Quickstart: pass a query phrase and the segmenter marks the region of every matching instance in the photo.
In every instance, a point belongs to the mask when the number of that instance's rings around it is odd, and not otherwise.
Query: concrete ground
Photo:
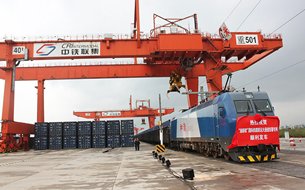
[[[216,160],[197,154],[167,150],[164,156],[171,161],[172,165],[169,171],[161,162],[153,158],[151,153],[154,148],[152,145],[141,143],[141,151],[136,151],[132,148],[117,148],[107,152],[103,152],[107,149],[66,150],[56,151],[35,151],[0,154],[0,189],[10,190],[19,189],[98,189],[113,190],[162,189],[182,190],[187,189],[204,189],[219,190],[226,189],[230,190],[234,189],[262,189],[266,190],[287,189],[304,189],[305,185],[305,154],[284,153],[280,153],[281,159],[270,164],[257,163],[253,164],[239,164],[231,162],[227,162],[222,159]],[[195,177],[193,181],[189,180],[184,181],[180,178],[182,169],[189,168],[193,168],[195,172]],[[282,166],[285,166],[284,170],[280,170]],[[291,170],[290,174],[284,171]]]

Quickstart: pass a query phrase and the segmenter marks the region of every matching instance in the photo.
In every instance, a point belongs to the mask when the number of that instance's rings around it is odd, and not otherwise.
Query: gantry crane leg
[[[44,88],[45,90],[44,85],[44,80],[38,80],[37,93],[37,122],[44,122]]]
[[[149,128],[153,128],[155,125],[155,116],[150,116],[148,117],[149,123]]]
[[[4,96],[3,100],[2,121],[2,140],[1,149],[0,151],[5,152],[12,151],[15,147],[16,143],[13,137],[13,136],[14,135],[9,133],[9,126],[12,121],[13,123],[14,117],[14,96],[15,92],[14,75],[15,61],[11,60],[7,60],[7,67],[4,69],[5,73],[5,77]]]
[[[2,116],[2,120],[5,124],[5,122],[13,121],[14,119],[14,102],[15,86],[13,78],[13,72],[15,65],[15,61],[7,61],[7,67],[4,69],[5,73],[5,81],[3,105]]]
[[[2,141],[0,144],[0,152],[10,152],[15,151],[19,148],[23,148],[27,150],[28,149],[29,135],[34,133],[34,129],[33,125],[24,123],[16,122],[14,120],[14,115],[15,81],[15,60],[7,60],[7,66],[3,69],[5,72],[5,79],[4,96],[3,100],[2,123]],[[20,134],[19,142],[18,145],[14,137],[15,134]]]
[[[206,76],[208,91],[211,92],[218,92],[222,90],[222,72],[220,71],[216,71],[211,74],[207,74]]]
[[[198,79],[199,81],[198,77],[188,77],[187,79],[186,77],[187,89],[189,91],[191,90],[193,92],[198,92]],[[187,96],[188,102],[189,109],[190,108],[196,106],[198,103],[198,95],[196,94],[188,94]]]
[[[222,89],[222,79],[223,69],[225,69],[225,67],[222,67],[221,62],[221,60],[213,59],[208,59],[205,64],[206,68],[206,72],[205,74],[207,83],[208,91],[211,92],[220,92]],[[215,98],[216,94],[214,94],[214,96]]]

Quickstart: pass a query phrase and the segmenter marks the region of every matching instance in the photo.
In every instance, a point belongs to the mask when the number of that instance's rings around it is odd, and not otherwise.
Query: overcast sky
[[[31,36],[75,35],[112,33],[117,34],[130,34],[134,10],[134,0],[54,0],[50,1],[42,0],[0,0],[0,38],[14,36],[18,37]],[[173,107],[177,110],[187,107],[186,96],[173,93],[166,97],[166,92],[168,88],[168,78],[149,78],[145,79],[110,79],[51,81],[45,81],[45,121],[60,121],[83,120],[72,115],[73,110],[95,110],[128,109],[129,95],[133,94],[133,99],[151,99],[153,107],[158,107],[158,94],[161,93],[164,107]],[[304,24],[305,16],[305,11],[279,30],[283,37],[284,47],[246,70],[240,71],[233,74],[232,85],[241,89],[245,86],[248,91],[255,90],[259,84],[263,91],[268,92],[282,125],[305,123],[305,87],[304,83],[305,71],[305,62],[297,65],[262,80],[254,81],[295,63],[305,58],[305,28]],[[199,27],[202,32],[217,33],[219,27],[240,0],[140,0],[141,31],[147,34],[152,27],[152,17],[153,13],[166,17],[182,17],[198,13]],[[305,0],[263,0],[243,24],[238,31],[261,31],[265,33],[270,33],[279,26],[305,8]],[[37,92],[34,87],[38,83],[35,81],[16,83],[15,110],[15,120],[32,123],[36,121]],[[243,0],[226,22],[230,31],[235,31],[259,0]],[[3,99],[4,80],[0,84],[0,99]],[[22,64],[46,64],[38,62],[28,62]],[[203,77],[199,84],[206,85]],[[2,100],[0,100],[0,107],[2,107]],[[136,126],[140,126],[138,119]]]

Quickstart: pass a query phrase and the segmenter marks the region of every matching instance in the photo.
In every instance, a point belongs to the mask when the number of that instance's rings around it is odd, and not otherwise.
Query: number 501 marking
[[[244,34],[242,35],[236,35],[236,45],[259,45],[258,36],[259,35],[248,34]]]
[[[12,53],[14,55],[24,55],[25,53],[25,46],[13,46]]]

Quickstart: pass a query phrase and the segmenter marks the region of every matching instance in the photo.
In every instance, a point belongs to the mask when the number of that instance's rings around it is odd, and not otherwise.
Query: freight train
[[[259,92],[224,92],[212,100],[203,102],[197,106],[183,112],[170,120],[166,121],[162,125],[164,144],[167,147],[178,150],[189,149],[201,153],[206,156],[219,157],[223,157],[227,160],[231,160],[243,163],[268,161],[277,159],[277,154],[276,149],[279,149],[279,126],[280,122],[278,117],[274,115],[274,110],[267,93]],[[156,126],[141,133],[136,136],[142,141],[154,144],[160,143],[159,132],[160,127]]]

